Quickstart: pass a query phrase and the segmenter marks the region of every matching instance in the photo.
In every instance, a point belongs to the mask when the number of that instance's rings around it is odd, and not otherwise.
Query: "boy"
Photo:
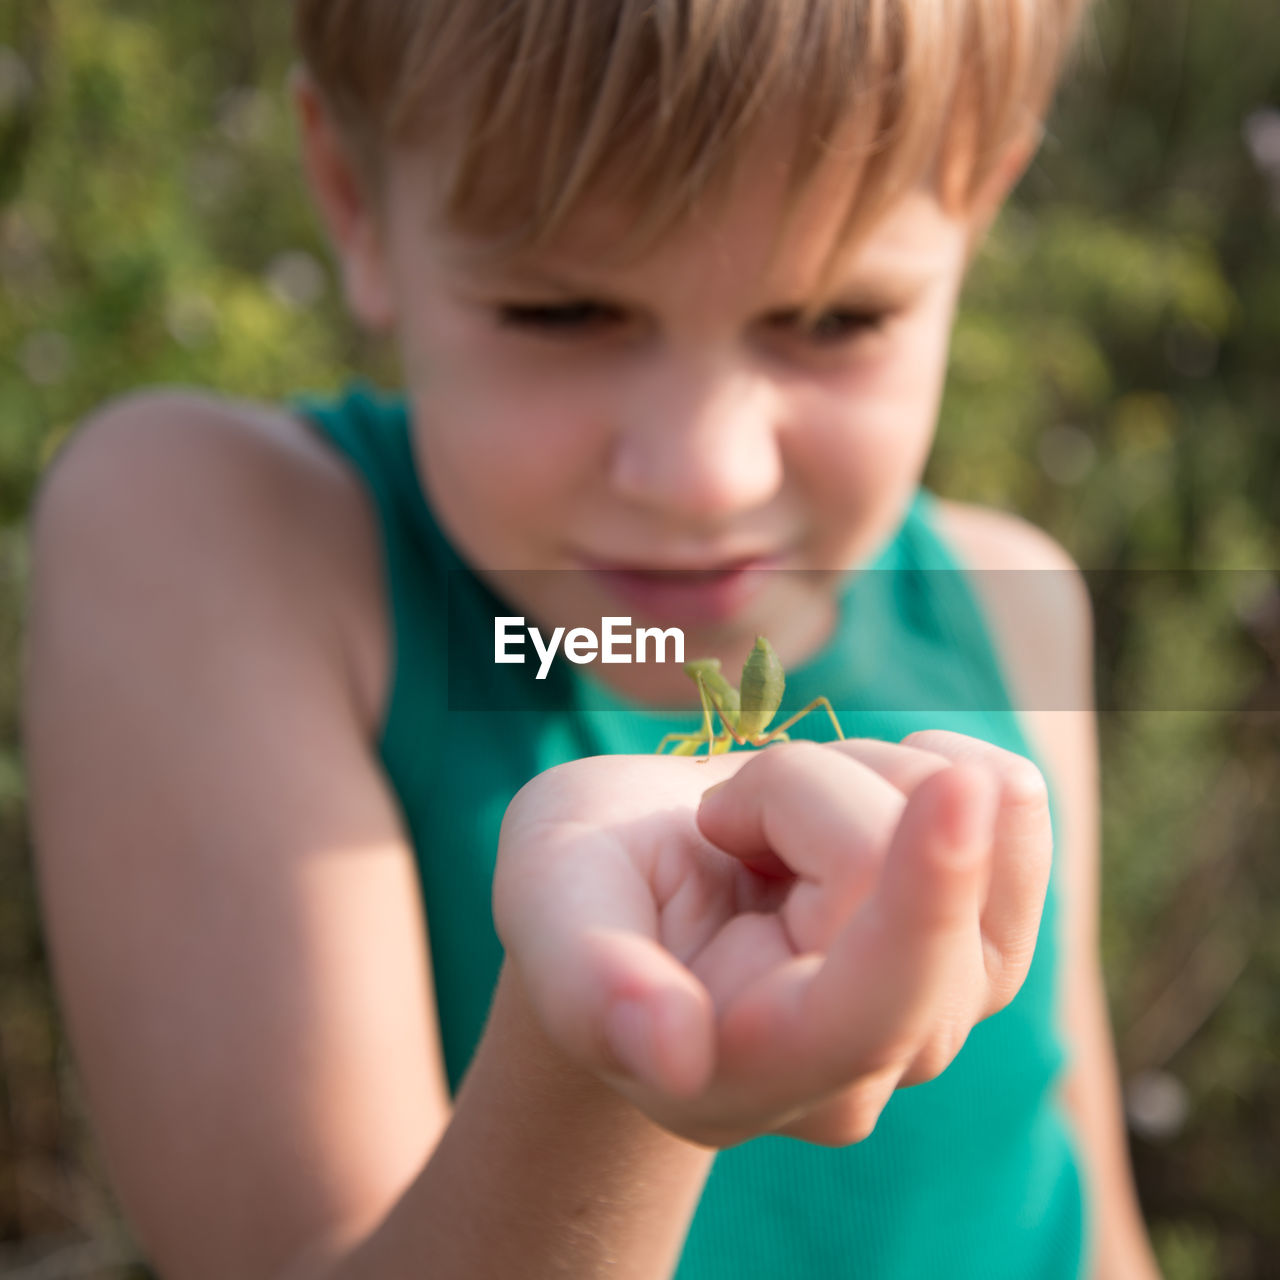
[[[1096,763],[1087,716],[1025,715],[1064,814],[1052,882],[1049,799],[1013,717],[863,711],[855,740],[698,761],[653,758],[553,710],[537,730],[449,714],[437,680],[448,569],[464,573],[463,615],[492,594],[545,629],[558,625],[563,579],[604,617],[634,603],[686,619],[690,657],[715,652],[735,671],[759,631],[770,637],[798,687],[844,672],[837,706],[859,707],[850,618],[870,637],[874,678],[928,698],[940,673],[1004,687],[964,596],[903,602],[869,573],[837,594],[833,572],[960,562],[979,568],[1069,569],[1065,553],[1020,521],[931,501],[918,484],[933,433],[956,297],[973,250],[1026,162],[1078,14],[1073,0],[929,6],[914,0],[696,3],[302,0],[296,22],[305,68],[293,80],[308,171],[357,320],[397,341],[405,377],[402,406],[358,391],[300,414],[164,391],[110,405],[58,460],[36,511],[26,718],[44,902],[58,978],[98,1131],[125,1207],[162,1275],[306,1279],[411,1275],[961,1275],[1154,1276],[1129,1176],[1096,952]],[[1087,609],[1077,586],[1042,620],[983,598],[1014,699],[1047,667],[1087,700]],[[612,691],[646,707],[687,701],[686,677],[672,664],[612,672]],[[1068,1123],[1049,1091],[1064,1060]]]

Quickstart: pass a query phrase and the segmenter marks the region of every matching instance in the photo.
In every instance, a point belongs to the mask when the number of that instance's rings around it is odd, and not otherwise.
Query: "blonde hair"
[[[827,263],[832,270],[910,187],[928,178],[948,209],[966,209],[1007,152],[1043,121],[1089,0],[295,0],[294,35],[303,60],[337,122],[374,200],[381,200],[387,144],[438,143],[444,221],[490,240],[498,257],[550,244],[579,210],[599,194],[637,213],[632,235],[618,254],[640,253],[683,220],[727,179],[766,126],[784,117],[799,122],[786,191],[786,211],[794,210],[826,158],[846,164],[853,196]]]

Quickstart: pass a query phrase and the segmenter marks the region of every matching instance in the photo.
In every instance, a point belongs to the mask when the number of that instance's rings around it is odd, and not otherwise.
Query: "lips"
[[[603,590],[618,600],[635,615],[673,625],[693,625],[723,622],[737,614],[765,584],[766,574],[762,571],[779,567],[781,556],[758,556],[723,562],[716,567],[660,568],[592,564],[590,571]]]
[[[713,569],[626,569],[616,568],[611,571],[628,573],[660,581],[686,582],[691,581],[712,581],[727,573],[731,573],[750,562],[742,562],[738,565],[728,565]]]
[[[652,562],[630,563],[601,560],[584,556],[583,560],[589,569],[600,571],[634,573],[656,576],[712,575],[750,567],[761,567],[780,558],[779,554],[763,551],[723,557],[707,557],[701,560],[682,563],[660,564]]]

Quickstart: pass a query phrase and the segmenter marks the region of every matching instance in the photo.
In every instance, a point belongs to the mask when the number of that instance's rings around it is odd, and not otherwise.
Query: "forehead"
[[[801,299],[816,292],[849,210],[857,199],[857,171],[836,156],[810,179],[787,219],[787,166],[790,158],[784,142],[764,139],[681,223],[639,257],[621,258],[618,247],[627,243],[645,210],[622,206],[603,193],[583,203],[551,241],[531,252],[495,257],[492,243],[433,218],[428,166],[404,166],[405,199],[440,266],[451,274],[502,283],[587,288],[611,287],[630,296],[669,288],[686,295],[690,306],[701,296],[747,293]],[[836,283],[862,283],[887,288],[921,286],[963,260],[966,226],[943,208],[931,186],[922,180],[896,201],[863,238],[838,273]]]

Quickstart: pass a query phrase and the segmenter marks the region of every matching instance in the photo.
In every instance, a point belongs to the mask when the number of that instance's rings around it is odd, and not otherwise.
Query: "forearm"
[[[1160,1280],[1160,1271],[1151,1246],[1132,1181],[1127,1158],[1122,1152],[1107,1152],[1105,1139],[1102,1150],[1086,1138],[1088,1179],[1094,1219],[1094,1242],[1093,1261],[1088,1280]]]
[[[1160,1271],[1150,1243],[1135,1190],[1122,1136],[1100,1131],[1088,1132],[1092,1121],[1079,1115],[1078,1122],[1086,1155],[1086,1171],[1094,1221],[1094,1248],[1089,1280],[1160,1280]]]
[[[1160,1272],[1148,1236],[1137,1194],[1126,1144],[1122,1095],[1110,1024],[1099,981],[1091,998],[1081,998],[1075,1012],[1080,1061],[1064,1083],[1063,1101],[1073,1119],[1083,1156],[1094,1225],[1094,1262],[1088,1280],[1159,1280]]]
[[[324,1280],[398,1280],[429,1275],[435,1280],[510,1275],[528,1278],[615,1276],[622,1280],[657,1280],[673,1272],[714,1153],[676,1138],[653,1123],[602,1082],[568,1064],[543,1036],[508,966],[503,972],[486,1032],[459,1093],[451,1121],[426,1166],[378,1229],[324,1275]]]

